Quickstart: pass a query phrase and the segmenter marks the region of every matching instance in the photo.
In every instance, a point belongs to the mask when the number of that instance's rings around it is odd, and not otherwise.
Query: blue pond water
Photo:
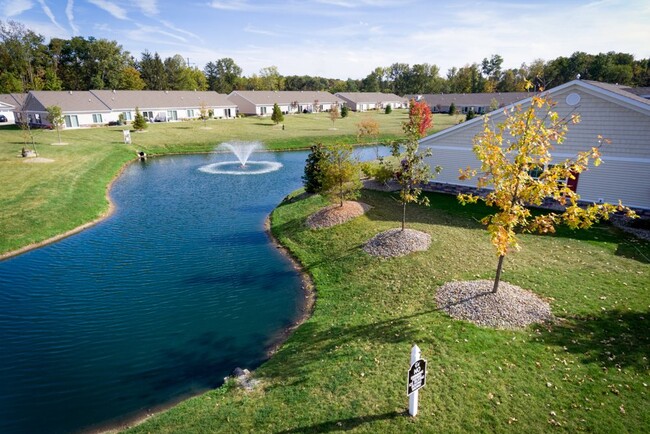
[[[259,175],[239,176],[206,173],[198,169],[210,164],[234,159],[227,154],[164,157],[130,165],[113,185],[111,195],[118,208],[111,218],[79,234],[40,249],[0,262],[0,433],[65,433],[117,422],[219,385],[235,367],[254,368],[262,362],[282,331],[298,318],[303,297],[299,276],[273,246],[264,231],[264,219],[283,197],[300,186],[306,152],[254,153],[250,161],[269,161],[283,164],[279,170]],[[375,158],[376,148],[360,151],[360,158]]]

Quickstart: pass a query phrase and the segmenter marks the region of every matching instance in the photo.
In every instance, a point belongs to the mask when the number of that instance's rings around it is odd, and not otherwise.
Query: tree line
[[[400,95],[431,93],[469,93],[525,91],[530,82],[538,89],[554,87],[574,79],[579,75],[583,79],[633,86],[650,86],[650,59],[635,60],[632,54],[613,52],[594,54],[575,52],[569,57],[561,57],[548,61],[538,59],[528,64],[524,63],[518,68],[503,68],[503,58],[497,53],[476,63],[450,68],[443,77],[437,65],[427,63],[417,64],[395,63],[389,66],[375,68],[363,79],[340,79],[303,75],[283,76],[276,66],[268,66],[249,76],[243,76],[241,68],[230,57],[208,62],[203,69],[193,66],[180,54],[163,59],[157,52],[152,53],[146,50],[137,59],[115,41],[77,36],[70,39],[51,38],[46,44],[45,37],[14,21],[0,21],[0,93],[25,92],[31,90],[144,89],[155,90],[211,90],[227,94],[234,90],[319,90],[333,92],[388,92]]]

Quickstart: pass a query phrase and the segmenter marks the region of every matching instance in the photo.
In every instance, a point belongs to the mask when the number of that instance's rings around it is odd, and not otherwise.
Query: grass
[[[348,430],[363,433],[392,432],[588,432],[603,433],[644,432],[650,424],[649,373],[650,337],[650,243],[638,241],[605,224],[581,233],[562,228],[555,236],[521,235],[523,249],[506,257],[504,280],[533,291],[550,301],[558,322],[550,327],[534,326],[521,331],[497,331],[454,320],[436,308],[434,297],[437,286],[452,280],[491,278],[497,261],[487,235],[477,220],[490,211],[483,205],[459,206],[453,197],[430,193],[432,207],[408,207],[408,226],[432,234],[432,246],[428,251],[390,260],[371,257],[359,247],[378,232],[399,226],[400,209],[388,193],[365,191],[361,200],[375,207],[366,215],[340,226],[311,232],[304,225],[305,217],[326,204],[318,195],[282,203],[272,215],[272,231],[313,276],[318,295],[314,313],[268,361],[254,372],[262,386],[248,393],[229,383],[156,416],[128,432],[228,432],[319,433]],[[427,386],[420,392],[420,413],[415,419],[404,415],[408,402],[405,392],[410,347],[417,342],[428,362]]]
[[[21,130],[14,126],[0,126],[0,255],[68,231],[104,215],[108,209],[106,187],[124,165],[135,157],[135,150],[142,150],[152,155],[175,153],[210,152],[221,142],[231,140],[261,140],[271,149],[306,148],[318,141],[329,143],[337,141],[356,142],[356,125],[362,119],[369,116],[375,117],[381,125],[381,140],[389,140],[401,136],[401,124],[407,117],[406,111],[401,110],[389,115],[374,113],[352,113],[347,119],[339,119],[333,124],[326,113],[305,115],[285,116],[285,129],[274,125],[270,119],[253,117],[231,120],[213,120],[206,123],[198,121],[150,124],[146,132],[132,134],[133,146],[122,144],[122,130],[126,127],[105,127],[61,131],[61,139],[67,146],[54,146],[58,141],[57,131],[39,130],[33,131],[39,156],[55,160],[48,164],[24,164],[24,159],[17,157],[25,143]],[[459,118],[439,114],[435,118],[436,128],[441,129],[458,122]]]

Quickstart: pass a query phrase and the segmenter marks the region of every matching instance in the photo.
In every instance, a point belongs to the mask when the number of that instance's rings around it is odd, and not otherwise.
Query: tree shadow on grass
[[[325,433],[343,431],[347,431],[358,427],[364,424],[384,420],[390,420],[404,415],[407,413],[395,411],[376,415],[361,416],[331,421],[326,422],[309,426],[300,427],[287,430],[279,431],[275,434],[320,433]]]
[[[631,368],[641,372],[647,372],[650,367],[650,312],[626,312],[618,310],[604,311],[602,315],[591,317],[580,317],[567,319],[549,329],[542,332],[545,344],[550,343],[563,347],[568,351],[581,357],[583,363],[588,364],[596,363],[607,368]]]
[[[324,358],[332,357],[335,352],[351,342],[366,341],[371,343],[392,344],[412,342],[416,340],[425,344],[430,338],[422,335],[421,329],[410,321],[411,319],[434,312],[440,309],[433,309],[398,318],[388,319],[376,322],[352,326],[345,324],[329,326],[314,322],[308,322],[300,326],[294,333],[291,343],[282,347],[273,357],[273,363],[264,369],[264,376],[291,382],[295,385],[301,383],[311,372],[318,371]]]

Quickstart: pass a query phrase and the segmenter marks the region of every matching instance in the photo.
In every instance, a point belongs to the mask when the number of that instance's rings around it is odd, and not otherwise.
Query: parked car
[[[0,122],[5,123],[3,122],[8,122],[8,120],[6,116],[4,115],[0,115]]]

